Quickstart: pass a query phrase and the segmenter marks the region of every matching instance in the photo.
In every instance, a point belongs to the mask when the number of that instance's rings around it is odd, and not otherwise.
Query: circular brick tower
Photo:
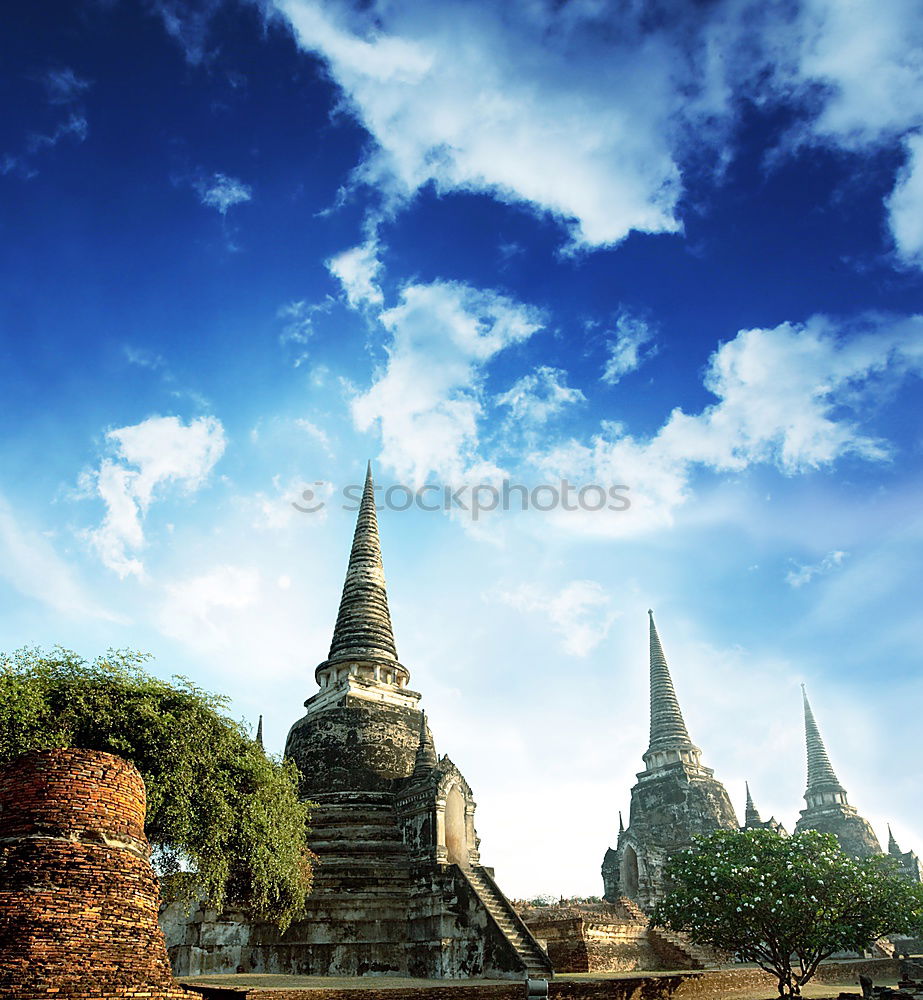
[[[145,788],[136,767],[109,753],[72,749],[26,753],[0,772],[0,996],[28,1000],[53,997],[87,1000],[119,1000],[139,996],[156,1000],[190,997],[174,983],[158,921],[159,887],[149,861],[150,848],[144,834]]]

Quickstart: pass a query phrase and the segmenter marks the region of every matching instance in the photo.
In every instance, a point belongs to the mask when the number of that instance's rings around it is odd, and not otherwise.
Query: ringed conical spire
[[[649,609],[650,655],[650,743],[648,752],[665,747],[673,748],[680,742],[692,746],[675,692],[666,659],[661,644],[653,616],[653,612]]]
[[[382,561],[371,466],[369,461],[342,595],[327,664],[349,660],[368,660],[397,663],[397,654],[390,616]]]
[[[840,783],[832,767],[807,696],[804,684],[802,685],[807,763],[807,784],[805,796],[809,801],[813,793],[831,792],[841,793],[845,802],[845,790]]]
[[[894,856],[900,857],[903,853],[897,843],[893,835],[890,825],[888,823],[888,854]]]
[[[746,795],[745,818],[745,828],[755,827],[761,825],[762,821],[759,813],[754,804],[749,787],[748,783],[745,782]]]
[[[429,775],[437,765],[438,759],[435,749],[432,734],[428,725],[425,712],[421,712],[421,719],[419,743],[416,754],[414,769],[412,773],[413,779]]]

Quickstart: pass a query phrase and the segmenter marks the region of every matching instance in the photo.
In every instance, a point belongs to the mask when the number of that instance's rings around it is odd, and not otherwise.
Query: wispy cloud
[[[567,385],[567,372],[548,366],[539,366],[535,371],[520,378],[504,393],[496,397],[497,404],[508,408],[510,420],[516,425],[534,428],[542,425],[574,404],[585,402],[586,398],[582,391]]]
[[[792,588],[799,588],[809,583],[817,576],[827,574],[841,565],[849,553],[840,550],[836,550],[829,553],[817,563],[812,565],[800,564],[795,563],[795,568],[786,573],[786,581]]]
[[[240,180],[216,171],[209,179],[198,179],[193,183],[203,206],[216,209],[222,216],[226,216],[230,208],[236,205],[247,203],[252,199],[252,188]]]
[[[42,77],[48,96],[49,102],[55,104],[68,104],[80,99],[90,86],[90,82],[80,77],[70,67],[63,67],[59,69],[50,70]]]
[[[75,568],[59,555],[48,536],[33,526],[28,526],[15,513],[4,497],[0,496],[0,574],[19,592],[71,618],[90,618],[122,623],[124,619],[94,600],[85,580],[81,579]]]
[[[232,643],[234,620],[240,612],[257,604],[261,597],[262,581],[260,572],[256,568],[222,565],[203,573],[168,584],[159,615],[160,627],[165,634],[175,637],[196,648],[209,650],[226,647]]]
[[[520,611],[540,616],[550,624],[559,637],[562,650],[567,654],[584,657],[593,651],[608,635],[610,628],[619,615],[613,608],[611,597],[599,583],[587,580],[575,580],[568,583],[558,592],[550,594],[532,585],[523,585],[515,589],[501,592],[499,596],[503,602]]]
[[[145,545],[143,522],[156,491],[171,484],[191,493],[202,486],[225,449],[226,441],[222,424],[214,417],[195,418],[187,425],[175,417],[152,417],[138,424],[108,431],[106,437],[115,455],[103,459],[97,469],[84,477],[84,486],[93,489],[105,504],[106,513],[99,527],[90,531],[88,536],[104,565],[122,577],[143,575],[143,565],[137,554]]]
[[[608,356],[601,379],[608,384],[616,384],[621,380],[622,376],[636,369],[655,353],[654,348],[643,349],[654,339],[655,332],[651,325],[644,319],[623,309],[616,318],[614,331],[607,339]]]

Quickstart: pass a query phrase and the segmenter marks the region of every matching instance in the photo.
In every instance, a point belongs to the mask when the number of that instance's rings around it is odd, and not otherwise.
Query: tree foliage
[[[821,961],[838,951],[860,951],[884,934],[910,930],[923,922],[923,886],[902,879],[892,858],[881,855],[857,861],[843,854],[834,835],[808,831],[787,838],[767,829],[719,832],[696,840],[690,849],[674,856],[666,867],[667,893],[652,917],[653,923],[688,933],[694,942],[735,953],[744,961],[753,961],[778,978],[779,996],[800,996],[802,985],[812,977]]]
[[[0,654],[0,767],[27,751],[71,747],[107,751],[131,761],[141,773],[147,790],[146,833],[153,847],[155,865],[164,875],[176,875],[185,867],[189,874],[168,880],[178,895],[190,899],[202,897],[216,909],[233,902],[284,927],[301,914],[311,886],[313,856],[307,847],[309,803],[300,802],[295,764],[267,756],[240,724],[225,716],[228,699],[203,691],[182,677],[168,683],[141,670],[146,654],[115,650],[89,664],[69,650],[57,649],[49,653],[25,649],[10,655]]]

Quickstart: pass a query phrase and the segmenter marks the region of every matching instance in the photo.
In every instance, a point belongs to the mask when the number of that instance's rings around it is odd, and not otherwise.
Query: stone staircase
[[[661,927],[651,928],[647,917],[634,901],[625,896],[620,896],[615,904],[631,922],[644,924],[647,928],[647,937],[652,947],[667,968],[691,968],[699,970],[719,967],[725,963],[726,957],[710,949],[695,945],[685,934],[679,933]]]
[[[553,970],[549,959],[487,871],[482,866],[471,866],[460,870],[487,910],[493,920],[519,957],[523,964],[523,976],[534,979],[541,978],[552,979]]]

